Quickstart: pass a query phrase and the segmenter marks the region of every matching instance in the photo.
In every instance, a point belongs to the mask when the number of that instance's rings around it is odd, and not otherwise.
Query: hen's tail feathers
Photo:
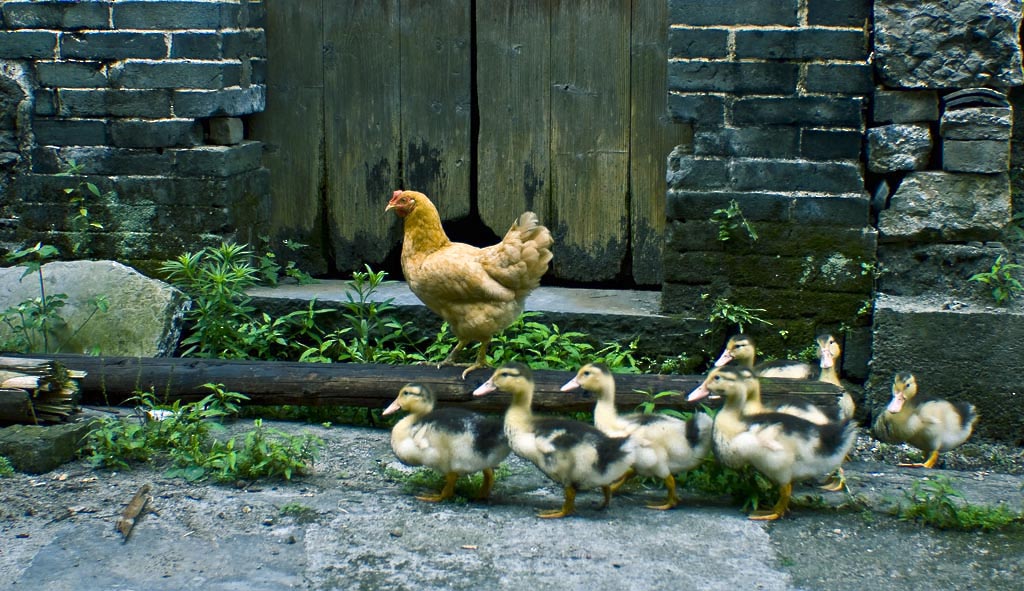
[[[553,256],[551,250],[553,239],[549,230],[539,223],[539,217],[534,212],[524,212],[507,232],[499,246],[500,252],[500,269],[492,268],[490,272],[494,278],[523,297],[530,291],[538,286],[541,278],[547,271]]]

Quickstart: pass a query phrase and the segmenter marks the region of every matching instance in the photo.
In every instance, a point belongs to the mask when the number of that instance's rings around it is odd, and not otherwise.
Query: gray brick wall
[[[244,139],[244,133],[208,138],[211,118],[238,118],[262,111],[266,104],[264,79],[266,52],[263,3],[247,0],[222,1],[140,0],[73,2],[50,0],[10,0],[0,3],[0,58],[20,65],[22,75],[14,83],[30,89],[28,99],[4,108],[10,111],[30,104],[29,117],[1,114],[12,122],[0,140],[0,186],[10,198],[0,205],[0,246],[41,241],[66,245],[73,215],[64,190],[85,179],[118,196],[108,202],[87,202],[91,217],[104,225],[91,239],[87,256],[115,258],[151,271],[158,262],[219,239],[254,241],[267,210],[267,174],[261,165],[262,145]],[[80,169],[80,177],[58,176],[74,162]],[[234,144],[217,146],[228,137]]]

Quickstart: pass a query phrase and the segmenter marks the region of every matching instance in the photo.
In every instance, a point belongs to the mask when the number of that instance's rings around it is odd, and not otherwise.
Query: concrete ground
[[[470,589],[544,589],[617,590],[630,589],[777,590],[882,589],[898,591],[928,589],[1024,589],[1024,531],[1021,527],[996,533],[942,531],[897,519],[889,513],[916,481],[943,475],[974,505],[1004,504],[1017,511],[1024,509],[1021,477],[989,472],[922,471],[869,462],[853,462],[846,468],[852,494],[820,494],[813,486],[798,489],[801,501],[784,520],[772,523],[752,522],[729,500],[685,491],[683,505],[667,513],[645,509],[644,504],[662,498],[661,486],[633,486],[615,498],[609,510],[596,510],[599,492],[580,494],[579,515],[561,520],[540,520],[534,513],[560,505],[562,492],[529,464],[511,457],[488,503],[423,503],[413,497],[424,491],[393,458],[387,430],[274,423],[290,432],[311,431],[325,441],[313,474],[288,483],[257,483],[239,488],[165,478],[161,469],[146,467],[123,473],[96,472],[79,461],[38,476],[18,474],[0,481],[0,589],[78,591],[102,589],[176,590],[383,589],[395,590]],[[115,521],[138,487],[150,483],[152,499],[126,542],[114,528]]]

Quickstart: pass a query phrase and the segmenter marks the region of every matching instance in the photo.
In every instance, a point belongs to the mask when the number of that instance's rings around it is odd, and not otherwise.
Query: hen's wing
[[[540,224],[537,215],[532,212],[524,212],[499,243],[481,250],[479,260],[486,273],[495,281],[518,295],[523,295],[538,286],[541,278],[548,268],[548,264],[552,258],[551,248],[553,240],[548,229]]]
[[[482,250],[466,244],[452,242],[452,244],[419,260],[414,269],[407,270],[407,279],[413,292],[423,299],[452,303],[485,302],[503,302],[515,300],[516,292],[492,278],[480,261]]]

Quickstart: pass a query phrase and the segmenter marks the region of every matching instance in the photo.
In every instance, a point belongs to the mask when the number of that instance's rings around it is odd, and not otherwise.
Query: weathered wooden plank
[[[479,112],[477,187],[477,204],[481,220],[497,235],[501,237],[519,213],[528,210],[538,213],[543,223],[547,223],[550,194],[549,170],[550,118],[550,49],[551,3],[547,0],[497,0],[476,5],[477,51],[476,69]]]
[[[422,191],[436,204],[443,220],[469,215],[471,201],[470,174],[471,170],[472,60],[472,3],[461,0],[402,0],[400,8],[400,41],[401,121],[404,188]],[[375,44],[368,44],[368,50],[376,50]]]
[[[441,404],[464,406],[484,411],[500,411],[507,407],[510,397],[501,393],[476,398],[471,392],[492,374],[488,371],[476,371],[463,381],[459,367],[435,368],[431,366],[393,366],[370,364],[318,364],[291,362],[261,362],[202,359],[101,357],[57,355],[56,359],[69,368],[88,372],[79,384],[83,403],[120,405],[138,390],[154,392],[160,400],[197,401],[211,392],[202,386],[207,383],[221,383],[227,390],[241,392],[251,397],[249,404],[325,406],[340,405],[382,408],[392,401],[401,387],[408,382],[419,382],[432,388]],[[640,375],[617,375],[617,403],[622,410],[631,410],[650,397],[641,393],[680,392],[654,400],[658,408],[693,409],[694,405],[685,401],[685,395],[702,382],[702,376],[644,374]],[[538,370],[535,374],[537,388],[533,405],[537,410],[562,412],[592,410],[595,398],[584,392],[560,392],[559,387],[574,376],[573,372]],[[762,381],[764,398],[768,402],[781,395],[799,394],[823,402],[834,401],[839,389],[828,383],[777,379]],[[718,401],[702,401],[716,407]]]
[[[401,111],[399,90],[401,63],[400,0],[346,2],[343,10],[328,2],[324,14],[324,91],[326,103],[324,138],[326,165],[326,201],[335,261],[340,271],[360,269],[365,262],[375,266],[383,261],[391,247],[400,241],[401,227],[392,215],[384,216],[384,209],[393,190],[399,188]]]
[[[632,0],[631,58],[630,183],[631,239],[632,273],[637,285],[660,286],[662,281],[662,247],[665,229],[666,159],[675,145],[692,142],[692,127],[673,123],[669,119],[666,106],[667,86],[667,55],[668,3],[643,0]]]
[[[288,2],[266,2],[267,22],[266,32],[269,55],[266,110],[250,118],[249,135],[254,139],[264,142],[264,164],[273,171],[270,177],[270,235],[276,244],[285,238],[311,245],[300,254],[304,257],[303,268],[311,272],[325,272],[326,265],[321,236],[321,184],[323,172],[323,156],[321,147],[323,112],[323,41],[322,34],[323,0],[297,0]]]
[[[553,228],[558,248],[553,264],[555,276],[567,279],[594,281],[611,279],[619,274],[627,251],[629,236],[628,179],[629,105],[629,42],[630,4],[619,0],[566,0],[556,3],[552,28],[552,77],[552,150],[551,163]]]

